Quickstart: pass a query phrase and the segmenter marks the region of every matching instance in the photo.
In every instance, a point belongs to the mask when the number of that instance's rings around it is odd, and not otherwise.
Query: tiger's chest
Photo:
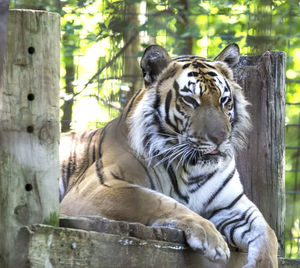
[[[239,175],[237,171],[234,158],[230,158],[220,164],[216,167],[193,166],[186,170],[181,172],[177,179],[179,187],[179,191],[184,195],[188,197],[188,201],[185,205],[189,207],[192,210],[201,215],[205,215],[209,212],[219,208],[230,202],[233,196],[243,191],[243,188],[240,182]]]

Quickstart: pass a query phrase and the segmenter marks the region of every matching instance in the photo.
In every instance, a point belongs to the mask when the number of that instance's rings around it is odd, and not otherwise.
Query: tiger
[[[187,243],[191,248],[200,252],[212,262],[227,262],[230,257],[229,246],[248,253],[244,268],[263,267],[278,267],[277,256],[278,245],[276,235],[268,224],[259,210],[245,195],[236,166],[236,152],[246,144],[247,134],[251,128],[251,121],[247,108],[249,104],[245,97],[241,88],[234,80],[232,68],[239,62],[240,50],[238,44],[229,44],[213,61],[199,56],[185,55],[170,57],[166,49],[158,45],[151,45],[145,50],[140,63],[144,81],[142,89],[133,96],[118,118],[114,119],[103,128],[76,133],[72,132],[62,135],[60,149],[61,164],[60,193],[60,212],[67,215],[76,216],[96,215],[119,221],[136,222],[149,226],[160,226],[180,229],[184,232]]]

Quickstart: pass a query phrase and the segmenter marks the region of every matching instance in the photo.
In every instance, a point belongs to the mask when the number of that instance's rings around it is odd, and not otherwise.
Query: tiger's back
[[[177,199],[179,194],[177,182],[173,170],[166,171],[166,169],[158,166],[149,166],[147,161],[141,156],[137,156],[130,146],[126,138],[128,135],[128,129],[121,121],[124,114],[109,123],[105,127],[101,129],[90,130],[78,133],[73,132],[62,135],[61,139],[60,154],[61,157],[60,162],[61,171],[60,186],[60,200],[73,188],[76,187],[85,180],[87,170],[94,165],[99,183],[103,185],[109,185],[109,178],[127,181],[133,184],[139,185],[165,194]],[[168,183],[172,174],[175,185]]]

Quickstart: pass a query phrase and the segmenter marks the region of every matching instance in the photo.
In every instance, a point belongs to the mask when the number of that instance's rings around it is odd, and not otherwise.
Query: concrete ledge
[[[18,251],[22,257],[19,262],[15,267],[101,267],[105,268],[110,267],[159,267],[174,268],[178,267],[225,268],[241,268],[246,262],[247,253],[232,252],[229,262],[225,265],[210,262],[199,252],[194,251],[186,245],[182,231],[173,229],[163,228],[151,228],[140,224],[112,221],[98,217],[61,217],[61,225],[73,228],[57,227],[53,227],[45,225],[36,225],[24,227],[19,231],[19,240]],[[75,228],[87,229],[85,230],[73,229]]]

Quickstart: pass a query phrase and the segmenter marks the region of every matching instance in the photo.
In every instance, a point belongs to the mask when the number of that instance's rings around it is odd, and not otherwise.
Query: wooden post
[[[17,235],[21,226],[37,223],[48,223],[55,222],[58,217],[59,194],[58,189],[59,167],[58,159],[59,131],[59,84],[60,62],[60,15],[41,11],[21,10],[11,10],[9,13],[6,52],[4,58],[3,78],[0,87],[0,267],[20,267],[15,265],[15,261],[21,258],[15,248]]]
[[[0,46],[0,82],[1,80],[2,72],[3,68],[3,64],[4,52],[6,38],[7,32],[7,18],[8,14],[9,2],[8,0],[0,0],[0,41],[1,39]]]
[[[285,53],[281,52],[266,52],[260,57],[242,57],[235,71],[235,77],[237,81],[242,87],[247,97],[251,104],[250,109],[253,125],[253,129],[249,136],[248,148],[238,155],[238,165],[245,191],[248,196],[260,209],[268,222],[275,231],[279,240],[282,255],[284,252],[284,231],[285,209],[284,150],[285,104]]]

